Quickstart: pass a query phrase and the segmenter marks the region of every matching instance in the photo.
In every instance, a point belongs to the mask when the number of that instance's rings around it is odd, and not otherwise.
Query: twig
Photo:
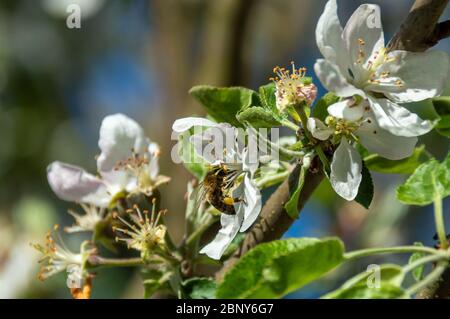
[[[95,255],[93,255],[88,258],[88,265],[90,268],[107,267],[128,267],[139,266],[143,264],[143,262],[141,258],[116,259],[105,258]]]
[[[435,283],[440,280],[441,276],[445,271],[447,267],[447,265],[444,261],[444,263],[439,263],[427,277],[423,280],[417,283],[411,287],[406,290],[408,291],[406,291],[408,295],[412,295],[418,292],[419,292],[420,295],[420,291]]]
[[[436,25],[435,29],[431,37],[430,38],[431,43],[437,44],[439,41],[448,37],[450,37],[450,20],[447,20]]]
[[[409,253],[418,252],[431,254],[436,255],[440,255],[439,250],[427,247],[417,246],[400,246],[398,247],[393,247],[371,248],[363,249],[346,253],[345,255],[345,259],[350,260],[370,256],[377,254],[402,253]]]
[[[401,26],[400,29],[391,40],[388,46],[388,51],[399,50],[403,50],[415,52],[421,52],[425,51],[436,44],[440,40],[450,35],[449,23],[438,24],[439,19],[448,4],[449,0],[416,0],[407,17]]]
[[[439,280],[425,288],[420,291],[416,296],[416,298],[423,299],[448,299],[450,295],[450,268],[446,269]]]

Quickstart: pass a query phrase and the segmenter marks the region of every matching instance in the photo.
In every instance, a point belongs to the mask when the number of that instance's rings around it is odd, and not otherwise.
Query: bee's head
[[[209,186],[213,187],[216,186],[219,181],[221,185],[224,189],[230,189],[233,187],[236,180],[241,174],[242,170],[235,168],[227,164],[221,163],[219,164],[214,164],[210,166],[203,182],[204,186]]]

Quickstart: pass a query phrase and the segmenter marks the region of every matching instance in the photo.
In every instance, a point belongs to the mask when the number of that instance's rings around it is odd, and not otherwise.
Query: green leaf
[[[300,194],[304,184],[305,180],[306,171],[307,169],[302,166],[300,170],[299,177],[299,179],[295,190],[288,201],[284,206],[285,209],[289,216],[293,219],[297,219],[299,215],[298,202]]]
[[[153,294],[164,286],[166,286],[169,279],[169,277],[166,273],[165,275],[163,270],[151,269],[144,268],[142,271],[144,290],[144,298],[146,299],[151,298]]]
[[[236,118],[236,115],[241,111],[253,105],[260,105],[258,94],[252,90],[240,87],[221,88],[203,85],[194,87],[188,92],[205,107],[209,115],[218,122],[226,122],[238,127],[243,127]]]
[[[450,115],[450,96],[443,96],[432,99],[432,101],[433,105],[438,115]]]
[[[450,195],[450,153],[449,153],[443,163],[439,163],[436,159],[432,159],[418,167],[412,176],[411,175],[405,183],[397,188],[397,198],[405,204],[422,206],[430,204],[437,198],[444,198]]]
[[[312,111],[311,116],[319,119],[323,121],[324,121],[328,114],[327,108],[331,105],[338,102],[340,98],[329,91],[328,93],[324,95],[321,99],[319,99],[315,106],[312,109]]]
[[[270,112],[274,119],[275,119],[280,122],[281,122],[286,119],[287,119],[288,115],[287,113],[281,113],[278,109],[276,105],[276,88],[274,83],[270,83],[268,84],[260,87],[259,89],[259,93],[262,106]]]
[[[425,265],[421,265],[413,270],[412,271],[413,278],[417,281],[418,281],[422,280],[423,276],[424,268]],[[411,255],[408,263],[410,264],[421,258],[425,256],[425,254],[420,252],[416,252]],[[419,242],[414,243],[415,246],[423,246],[423,244]]]
[[[195,176],[198,180],[202,180],[206,174],[206,170],[207,164],[205,160],[200,156],[197,153],[193,145],[190,141],[190,137],[191,135],[190,131],[188,131],[183,133],[178,136],[178,154],[183,163],[187,170]]]
[[[406,298],[407,296],[400,286],[404,278],[405,277],[401,266],[390,264],[380,265],[379,273],[379,277],[375,274],[374,270],[369,270],[360,274],[359,274],[345,282],[341,287],[334,291],[322,296],[323,299],[387,299]],[[379,280],[379,287],[372,286],[377,283],[373,280]]]
[[[449,137],[450,139],[450,115],[441,115],[439,121],[435,127],[436,131],[440,134],[446,137]]]
[[[376,172],[388,174],[411,174],[424,162],[429,159],[424,144],[415,149],[412,155],[408,158],[400,160],[389,160],[374,154],[369,155],[365,154],[364,161],[368,169]]]
[[[367,168],[364,162],[363,161],[362,174],[362,180],[360,185],[359,188],[357,196],[355,199],[356,203],[357,202],[367,209],[369,209],[371,203],[373,199],[374,192],[374,188],[372,179],[370,171]]]
[[[144,299],[148,299],[151,298],[154,293],[160,288],[160,284],[156,281],[150,280],[148,280],[144,282]]]
[[[211,279],[207,278],[191,278],[183,282],[183,287],[182,287],[185,298],[190,299],[214,299],[215,294],[217,286],[215,282]]]
[[[388,282],[394,285],[400,286],[404,278],[403,268],[394,264],[384,264],[379,266],[379,276],[380,282]],[[366,271],[355,276],[345,282],[339,289],[345,289],[350,288],[356,285],[363,283],[367,284],[370,281],[372,284],[374,278],[375,268],[371,268]]]
[[[217,298],[279,298],[317,279],[337,266],[343,261],[344,247],[342,241],[336,238],[317,239],[313,238],[297,238],[295,239],[279,240],[257,246],[241,258],[231,270],[227,272],[216,293]]]
[[[439,119],[437,124],[435,127],[436,131],[442,135],[448,137],[450,137],[450,97],[448,96],[444,96],[442,97],[434,98],[432,101],[437,114],[439,115]]]
[[[276,88],[274,83],[270,83],[268,84],[260,87],[259,89],[260,99],[263,107],[264,107],[269,110],[275,111],[279,111],[278,110],[276,106],[276,98],[275,91],[276,93]]]
[[[238,112],[237,119],[243,124],[247,122],[252,126],[256,128],[269,128],[282,125],[277,119],[275,119],[271,112],[266,109],[262,107],[251,107],[245,109],[239,113]]]

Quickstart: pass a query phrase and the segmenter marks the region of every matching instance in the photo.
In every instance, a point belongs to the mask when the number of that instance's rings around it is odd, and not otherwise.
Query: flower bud
[[[302,68],[296,69],[294,64],[292,61],[292,71],[276,66],[273,71],[277,76],[272,79],[276,86],[276,106],[281,112],[285,112],[290,107],[297,105],[304,104],[307,106],[311,106],[317,95],[317,88],[310,80],[310,78],[305,77],[306,69]]]

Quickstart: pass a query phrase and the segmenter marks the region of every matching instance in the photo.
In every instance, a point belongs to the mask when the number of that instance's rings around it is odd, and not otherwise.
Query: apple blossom
[[[411,156],[417,142],[417,137],[407,137],[394,135],[388,131],[380,127],[375,119],[374,113],[369,106],[367,101],[360,102],[350,99],[348,99],[330,106],[328,109],[330,116],[326,119],[326,124],[315,118],[308,118],[308,129],[317,140],[326,140],[333,136],[338,139],[339,145],[334,153],[331,165],[330,181],[335,191],[342,197],[350,201],[356,198],[362,178],[362,161],[360,155],[353,146],[354,142],[359,142],[368,150],[390,160],[399,160]]]
[[[97,168],[99,176],[95,176],[76,166],[59,162],[54,162],[49,165],[47,172],[48,180],[52,189],[58,197],[64,200],[90,204],[101,207],[107,207],[118,198],[130,193],[139,192],[150,196],[154,189],[164,183],[168,182],[169,178],[159,175],[159,169],[158,160],[160,152],[157,144],[150,141],[145,135],[142,128],[133,120],[122,114],[115,114],[104,118],[100,130],[99,146],[102,152],[97,159]]]
[[[341,97],[345,98],[357,95],[368,100],[373,115],[379,126],[395,135],[411,137],[422,135],[430,131],[433,126],[431,122],[422,119],[397,103],[417,102],[440,95],[446,86],[450,71],[450,61],[447,53],[440,51],[430,51],[422,53],[408,52],[399,50],[388,52],[385,47],[383,29],[381,23],[380,10],[377,5],[367,4],[362,5],[352,14],[344,29],[341,25],[337,13],[337,5],[336,0],[329,0],[316,28],[316,38],[317,44],[324,58],[316,61],[315,72],[324,86],[330,91]]]

